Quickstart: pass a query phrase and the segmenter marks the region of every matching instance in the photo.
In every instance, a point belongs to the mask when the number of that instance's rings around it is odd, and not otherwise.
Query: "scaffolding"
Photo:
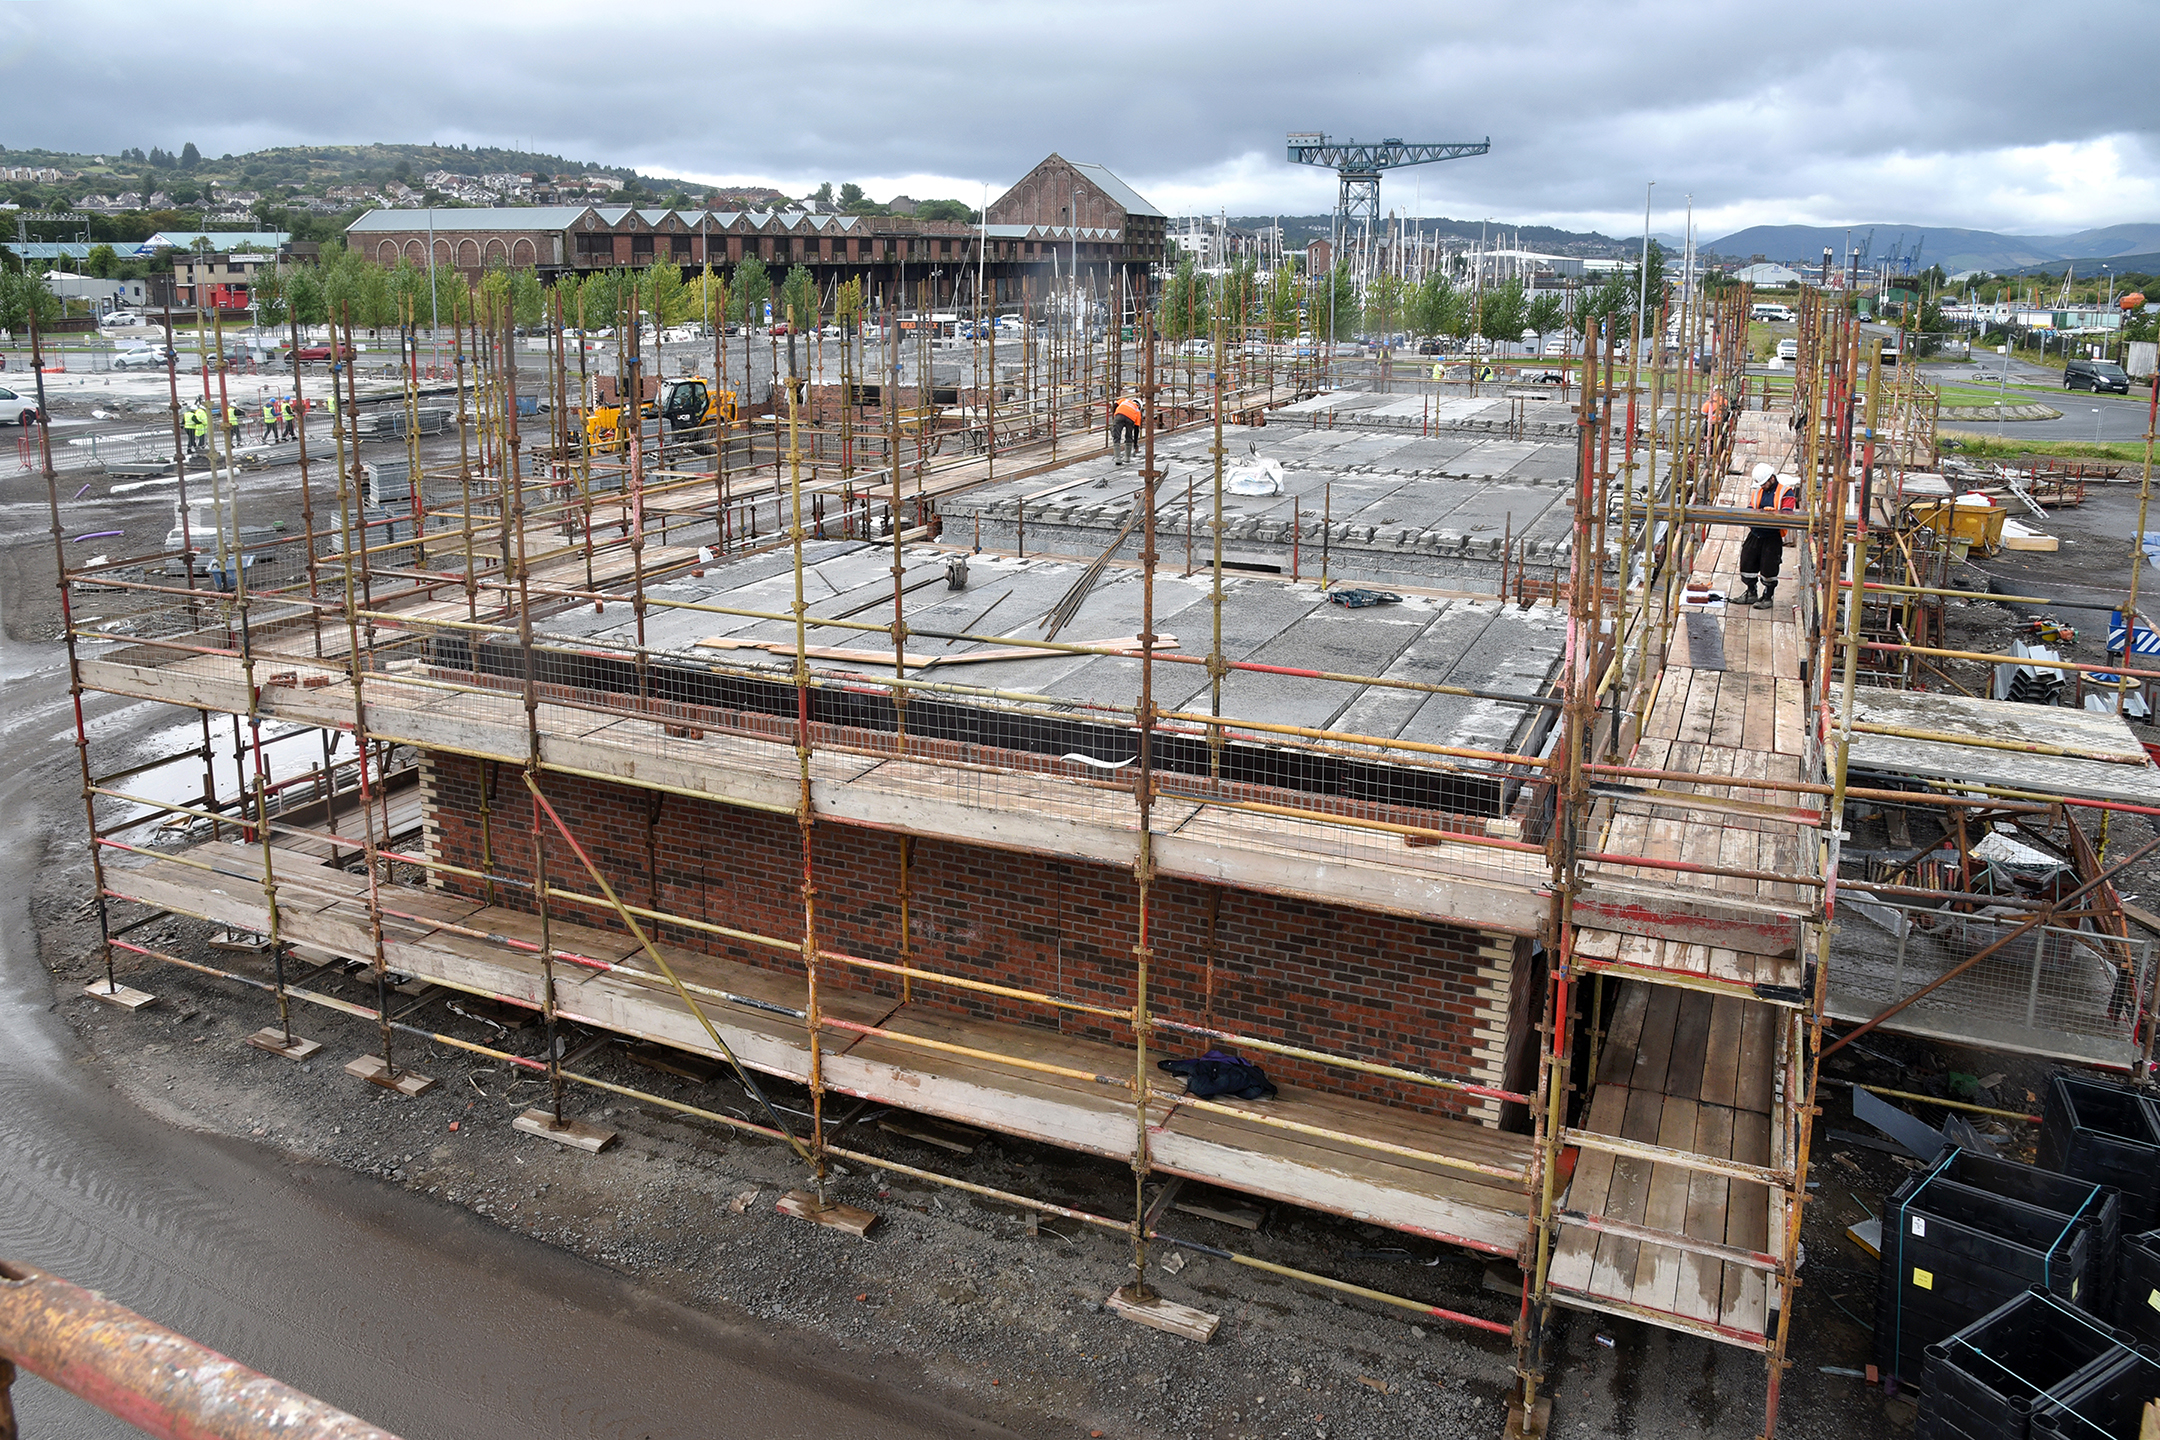
[[[232,466],[214,470],[218,565],[187,530],[190,469],[172,396],[183,545],[179,551],[72,565],[49,487],[61,601],[79,723],[84,690],[104,690],[194,711],[202,745],[109,773],[93,766],[91,732],[77,731],[104,978],[90,992],[118,1000],[136,961],[162,962],[265,992],[276,1021],[253,1039],[288,1057],[312,1054],[292,1002],[353,1016],[378,1040],[354,1073],[404,1094],[431,1079],[411,1069],[415,1040],[487,1056],[546,1079],[549,1099],[520,1126],[572,1143],[574,1086],[631,1096],[788,1146],[806,1167],[795,1213],[839,1226],[867,1219],[833,1193],[834,1161],[851,1160],[1123,1235],[1131,1278],[1112,1303],[1143,1321],[1190,1335],[1214,1322],[1155,1294],[1150,1247],[1187,1245],[1277,1275],[1512,1337],[1520,1417],[1533,1430],[1547,1406],[1557,1308],[1606,1312],[1762,1353],[1773,1433],[1795,1285],[1820,1060],[1919,997],[1826,1036],[1840,901],[1996,914],[1929,990],[2025,943],[2037,983],[2051,942],[2099,966],[2124,1040],[2149,1070],[2153,985],[2106,882],[2127,863],[2083,836],[2079,810],[2160,815],[2145,804],[1986,782],[1856,782],[1856,735],[1987,748],[1975,734],[1860,719],[1860,702],[1960,659],[1926,611],[1946,593],[1938,538],[1879,518],[1901,515],[1906,474],[1933,463],[1932,393],[1909,370],[1886,383],[1873,343],[1825,295],[1802,302],[1801,358],[1793,387],[1750,391],[1744,286],[1676,296],[1677,359],[1616,327],[1593,328],[1566,360],[1576,394],[1573,544],[1565,584],[1504,582],[1480,603],[1546,606],[1566,623],[1553,682],[1513,691],[1234,659],[1224,639],[1224,432],[1338,380],[1333,346],[1302,355],[1273,310],[1210,318],[1206,346],[1168,356],[1155,316],[1123,292],[1024,296],[1018,366],[1008,377],[990,314],[979,307],[969,344],[977,380],[941,395],[930,336],[895,313],[836,305],[838,387],[791,367],[776,395],[694,426],[640,420],[640,327],[634,298],[621,322],[613,396],[550,341],[546,421],[522,404],[508,313],[484,293],[454,309],[455,468],[424,464],[419,349],[409,313],[399,397],[410,495],[361,462],[360,392],[348,366],[326,444],[298,425],[304,562],[279,577],[237,545],[246,497]],[[1153,990],[1161,886],[1171,877],[1440,921],[1504,940],[1499,1023],[1524,1045],[1520,1080],[1254,1032],[1216,1014],[1213,910],[1198,1009]],[[936,541],[936,500],[992,479],[1013,479],[1102,454],[1109,406],[1142,398],[1137,633],[1108,642],[910,624],[909,596],[941,578],[911,547]],[[924,963],[914,948],[914,845],[997,818],[1010,848],[1121,868],[1136,916],[1128,969],[1079,990],[1006,983]],[[1511,1319],[1387,1293],[1162,1233],[1150,1179],[1207,1181],[1516,1260],[1524,1273]],[[715,804],[792,825],[799,920],[754,928],[668,905],[656,884],[640,905],[563,798],[580,783]],[[1128,1215],[1077,1209],[872,1155],[839,1142],[834,1096],[898,1101],[1130,1163]],[[2040,900],[1979,893],[1969,867],[1841,879],[1841,844],[1855,805],[1943,819],[1969,851],[1998,820],[2060,835],[2073,880]],[[1240,677],[1484,702],[1520,715],[1522,744],[1485,749],[1249,717],[1225,705]],[[1212,435],[1204,654],[1157,634],[1160,539],[1195,501],[1164,489],[1158,434],[1203,426]],[[567,1024],[678,1046],[720,1059],[757,1104],[757,1120],[638,1091],[578,1070],[557,1032]],[[848,825],[898,834],[889,957],[852,953],[821,914],[818,835]],[[1277,1058],[1315,1074],[1378,1087],[1384,1101],[1287,1089],[1281,1104],[1229,1103],[1165,1090],[1151,1056],[1184,1039]],[[1729,605],[1746,508],[1746,472],[1758,459],[1802,477],[1795,573],[1776,608]],[[1075,699],[947,678],[915,646],[1116,659],[1127,664],[1131,699]],[[545,1053],[534,1057],[432,1028],[392,1000],[403,977],[538,1012]],[[477,864],[411,842],[417,811],[408,781],[462,763],[483,777],[477,792]],[[840,613],[814,613],[807,584],[819,540],[843,537],[891,547],[884,594]],[[150,948],[125,902],[263,937],[261,974]],[[788,581],[786,605],[725,606],[681,594],[672,580],[758,558]],[[682,613],[779,627],[760,644],[718,641],[692,671],[647,620]],[[1083,725],[1101,756],[994,737]],[[810,1097],[807,1128],[768,1101],[760,1077],[800,1083]],[[598,642],[568,618],[627,605],[632,630]],[[318,982],[358,962],[373,1004],[330,995]],[[582,419],[612,397],[628,418],[596,442]],[[201,790],[184,804],[161,767],[202,766]],[[214,767],[213,715],[231,719],[230,779]],[[82,619],[71,596],[95,586],[117,617]],[[1007,1114],[964,1097],[968,1084],[1012,1099]],[[959,1017],[994,1004],[1022,1024]],[[711,380],[731,384],[717,332]]]

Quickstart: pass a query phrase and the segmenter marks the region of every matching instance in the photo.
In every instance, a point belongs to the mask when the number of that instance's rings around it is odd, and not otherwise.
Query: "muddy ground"
[[[308,1165],[331,1166],[430,1197],[599,1264],[681,1304],[857,1354],[866,1373],[898,1373],[1020,1433],[1122,1436],[1493,1436],[1500,1432],[1511,1358],[1505,1339],[1188,1252],[1173,1274],[1158,1247],[1149,1277],[1169,1298],[1222,1315],[1221,1332],[1205,1347],[1130,1325],[1102,1309],[1130,1262],[1126,1238],[863,1166],[837,1178],[835,1196],[881,1217],[861,1241],[780,1216],[772,1206],[804,1173],[785,1147],[645,1101],[572,1086],[570,1111],[618,1132],[617,1145],[592,1157],[511,1130],[511,1118],[545,1098],[546,1087],[503,1063],[400,1037],[400,1058],[439,1082],[415,1100],[386,1094],[342,1073],[343,1063],[378,1046],[371,1023],[296,1005],[295,1028],[326,1046],[314,1062],[296,1066],[241,1043],[274,1012],[262,993],[169,967],[127,969],[159,1002],[132,1015],[81,998],[94,956],[86,860],[68,809],[74,792],[72,736],[53,736],[26,762],[46,767],[54,832],[34,907],[56,1003],[114,1086],[175,1127],[241,1139]],[[1912,1165],[1877,1149],[1819,1144],[1780,1433],[1801,1437],[1893,1436],[1912,1427],[1913,1404],[1832,1370],[1866,1365],[1875,1263],[1842,1234],[1903,1180]],[[1598,1316],[1559,1320],[1555,1437],[1753,1435],[1762,1423],[1763,1366],[1745,1353]],[[1178,1213],[1165,1226],[1182,1237],[1506,1322],[1517,1302],[1485,1259],[1288,1206],[1272,1206],[1257,1233]],[[904,1163],[1110,1215],[1130,1213],[1132,1176],[1110,1163],[994,1136],[965,1158],[885,1132],[874,1109],[853,1114],[842,1143]],[[0,580],[10,638],[50,645],[57,631],[41,480],[17,474],[0,483],[7,522]],[[1937,1093],[1952,1071],[1994,1079],[1986,1099],[2023,1109],[2043,1067],[1885,1037],[1833,1065],[1831,1074]],[[170,521],[170,496],[112,491],[87,473],[88,492],[66,506],[65,533],[124,528],[100,547],[154,549]],[[579,1072],[696,1107],[752,1119],[752,1104],[731,1076],[700,1083],[647,1070],[607,1041],[577,1060]],[[2061,522],[2070,545],[2045,573],[2101,583],[2121,545],[2120,493],[2108,492]],[[443,994],[422,997],[408,1021],[528,1057],[541,1053],[538,1027],[507,1030]],[[204,926],[166,919],[143,933],[144,944],[208,964],[262,973],[261,961],[207,948]],[[284,468],[246,477],[248,521],[297,520],[297,473]],[[1977,648],[1997,648],[2023,617],[1996,603],[1974,603],[1958,623]],[[100,761],[109,766],[169,717],[144,706],[114,717]],[[333,996],[372,1005],[373,985],[331,972],[310,982]],[[1826,1087],[1823,1129],[1857,1130],[1841,1087]],[[773,1082],[774,1101],[802,1113],[806,1095]],[[2080,646],[2092,651],[2101,629],[2083,618]],[[2043,578],[2000,565],[2020,586]],[[2150,866],[2128,888],[2153,892]]]

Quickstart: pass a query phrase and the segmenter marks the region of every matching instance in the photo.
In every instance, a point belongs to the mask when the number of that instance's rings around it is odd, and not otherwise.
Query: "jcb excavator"
[[[661,418],[668,432],[677,433],[707,428],[733,427],[738,419],[736,397],[733,391],[719,391],[702,377],[693,376],[661,382],[657,396],[642,407],[643,419]],[[589,446],[595,450],[618,450],[623,444],[621,405],[596,406],[587,416],[585,430]],[[709,438],[700,443],[714,443]]]

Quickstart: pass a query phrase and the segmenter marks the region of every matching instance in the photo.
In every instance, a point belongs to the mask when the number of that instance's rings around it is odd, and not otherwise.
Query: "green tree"
[[[108,244],[99,244],[91,247],[85,258],[85,269],[89,275],[99,278],[111,278],[119,263],[119,258],[114,247]]]
[[[425,325],[429,317],[429,291],[426,269],[409,257],[401,257],[394,269],[389,272],[389,316],[379,323],[404,324],[409,302],[415,323]]]
[[[855,213],[858,207],[864,203],[867,197],[861,186],[854,182],[845,182],[839,188],[838,197],[841,208],[850,213]]]
[[[318,266],[295,266],[286,280],[287,300],[293,314],[302,325],[318,325],[328,319],[322,276]]]
[[[445,327],[461,324],[471,319],[470,286],[462,272],[450,265],[440,265],[435,269],[429,315]]]
[[[509,293],[514,323],[523,326],[538,326],[546,317],[546,291],[540,280],[534,267],[526,266],[509,272]],[[674,267],[664,267],[672,271]]]
[[[1312,308],[1311,329],[1318,338],[1332,343],[1340,335],[1357,333],[1360,327],[1360,306],[1354,275],[1348,261],[1341,261],[1322,280]]]
[[[792,328],[815,329],[820,322],[819,298],[815,282],[807,268],[799,264],[790,269],[781,288],[780,315],[789,320]]]
[[[759,308],[770,295],[772,286],[769,272],[760,259],[752,255],[737,265],[730,287],[733,293],[729,319],[752,324],[759,323]]]
[[[1525,315],[1525,326],[1537,333],[1541,352],[1548,334],[1564,327],[1565,309],[1561,296],[1556,292],[1548,290],[1537,293],[1530,303]]]
[[[676,324],[687,317],[690,302],[680,268],[669,261],[649,266],[640,278],[639,292],[641,303],[657,324],[663,326]]]
[[[963,202],[952,199],[937,199],[920,202],[917,207],[916,217],[923,220],[973,223],[976,217],[975,212]]]
[[[1629,272],[1625,303],[1613,314],[1628,316],[1628,325],[1633,326],[1636,300],[1641,299],[1646,312],[1641,320],[1645,334],[1654,327],[1656,314],[1663,302],[1665,275],[1665,252],[1661,243],[1653,238],[1647,245],[1647,261],[1648,281],[1645,289],[1643,277],[1646,266],[1640,259]]]
[[[1520,278],[1513,278],[1500,285],[1486,289],[1480,297],[1478,330],[1480,335],[1496,344],[1509,341],[1518,341],[1526,325],[1527,304],[1524,284]]]
[[[1463,313],[1462,293],[1450,277],[1438,269],[1428,273],[1412,291],[1406,302],[1406,323],[1411,332],[1424,336],[1453,336],[1460,333]]]
[[[1207,332],[1209,325],[1209,306],[1211,298],[1207,278],[1197,273],[1193,259],[1189,255],[1183,258],[1164,286],[1160,304],[1158,330],[1163,337],[1172,341],[1183,341]]]
[[[808,198],[823,203],[832,203],[834,196],[834,188],[832,182],[828,181],[822,183],[814,194]]]
[[[202,158],[196,145],[192,142],[186,142],[179,158],[179,166],[184,170],[193,170],[200,164]]]
[[[1381,273],[1367,285],[1364,306],[1365,329],[1379,335],[1392,335],[1401,330],[1405,312],[1406,284],[1401,278],[1391,273]]]
[[[859,277],[850,279],[837,286],[834,298],[834,309],[835,317],[844,329],[854,327],[860,320],[864,311],[863,287]]]
[[[61,300],[46,288],[38,276],[30,272],[0,269],[0,329],[17,330],[27,327],[33,309],[40,325],[60,319],[65,311]]]
[[[1268,338],[1274,342],[1293,338],[1298,331],[1299,307],[1304,291],[1303,279],[1291,265],[1284,263],[1267,278],[1263,299],[1264,321]]]

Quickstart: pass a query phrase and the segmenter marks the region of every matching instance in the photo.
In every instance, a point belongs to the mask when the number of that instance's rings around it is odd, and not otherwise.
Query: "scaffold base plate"
[[[1219,1316],[1155,1296],[1144,1300],[1133,1298],[1125,1287],[1113,1292],[1106,1303],[1110,1310],[1130,1321],[1205,1344],[1211,1340],[1220,1323]]]
[[[513,1128],[518,1131],[543,1137],[567,1147],[597,1154],[615,1141],[618,1132],[575,1119],[558,1123],[549,1111],[533,1107],[521,1113],[513,1122]]]
[[[1542,1440],[1548,1430],[1552,1404],[1550,1397],[1541,1397],[1525,1412],[1519,1393],[1510,1395],[1505,1433],[1505,1440]]]
[[[414,1098],[435,1086],[436,1080],[407,1069],[401,1069],[391,1075],[382,1057],[370,1054],[354,1059],[344,1067],[346,1073],[386,1089]]]
[[[115,985],[109,988],[106,981],[98,980],[86,985],[84,993],[104,1003],[131,1011],[138,1010],[154,1001],[155,995],[123,985]]]
[[[863,1238],[879,1218],[874,1213],[852,1206],[831,1202],[821,1204],[811,1191],[795,1190],[787,1193],[776,1204],[777,1211],[782,1214],[809,1220],[820,1225],[841,1230],[858,1238]]]
[[[293,1036],[288,1043],[285,1032],[276,1026],[263,1028],[248,1037],[246,1043],[252,1047],[297,1062],[309,1059],[323,1048],[322,1043],[305,1037]]]

